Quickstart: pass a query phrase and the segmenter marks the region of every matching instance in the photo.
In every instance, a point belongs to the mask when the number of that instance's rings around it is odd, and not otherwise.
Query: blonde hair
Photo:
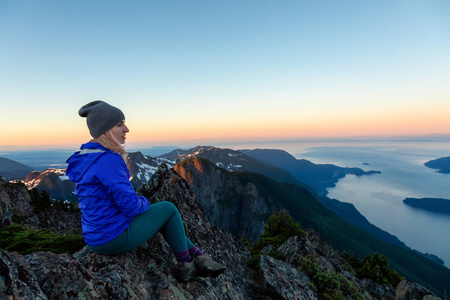
[[[120,154],[127,165],[128,167],[129,163],[127,153],[124,147],[117,141],[112,133],[111,129],[106,132],[97,138],[91,141],[100,143],[102,146],[113,151],[114,152]]]

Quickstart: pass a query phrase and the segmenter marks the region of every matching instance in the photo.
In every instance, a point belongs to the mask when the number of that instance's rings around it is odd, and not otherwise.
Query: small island
[[[450,156],[446,157],[440,158],[439,159],[431,160],[425,163],[424,165],[430,168],[437,169],[439,170],[437,172],[445,174],[450,174]]]
[[[438,198],[405,198],[402,202],[412,207],[423,209],[431,212],[444,214],[449,215],[450,215],[450,200],[446,199]]]

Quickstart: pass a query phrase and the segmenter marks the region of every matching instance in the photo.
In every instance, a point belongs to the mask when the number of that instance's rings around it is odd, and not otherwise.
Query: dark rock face
[[[245,233],[250,241],[255,242],[264,230],[264,225],[268,218],[272,213],[274,209],[274,205],[266,200],[258,194],[256,187],[251,182],[244,185],[226,171],[217,167],[208,161],[195,157],[184,160],[173,168],[180,176],[186,180],[196,195],[199,202],[206,211],[209,220],[216,226],[228,228],[234,235],[239,236]]]
[[[397,286],[396,293],[396,300],[414,300],[418,299],[427,300],[435,300],[440,299],[428,290],[422,286],[410,281],[404,280]]]
[[[157,170],[160,163],[155,159],[150,156],[144,155],[140,152],[129,152],[128,155],[130,161],[128,166],[129,166],[130,173],[132,178],[130,182],[131,182],[134,188],[136,189],[140,187],[144,184],[148,182],[152,176]]]
[[[149,198],[152,203],[158,201],[172,201],[179,209],[185,223],[189,238],[206,253],[210,255],[216,260],[227,265],[228,269],[217,278],[197,278],[185,284],[176,281],[176,262],[171,250],[159,233],[147,243],[128,253],[116,256],[102,256],[91,251],[86,247],[73,255],[65,254],[55,254],[48,252],[39,252],[24,256],[14,253],[0,252],[0,278],[4,278],[0,287],[2,297],[12,296],[17,298],[40,299],[130,299],[134,297],[142,299],[250,299],[261,293],[257,282],[243,260],[249,257],[249,251],[241,242],[225,229],[219,229],[211,225],[207,220],[204,212],[185,182],[175,173],[162,166],[148,185],[141,189],[141,193]]]
[[[75,233],[81,234],[81,215],[80,211],[69,213],[58,208],[45,209],[37,214],[33,213],[31,199],[25,187],[19,184],[14,184],[5,182],[0,184],[0,224],[7,225],[12,225],[14,220],[20,220],[20,223],[36,230],[46,228],[50,228],[55,232],[60,234]]]
[[[12,225],[13,216],[17,216],[17,217],[25,220],[31,227],[35,228],[39,227],[39,221],[36,215],[33,214],[33,210],[31,204],[31,200],[27,191],[25,187],[18,184],[14,184],[6,182],[2,182],[0,185],[0,225]]]
[[[51,209],[47,209],[42,211],[37,214],[39,221],[39,229],[48,228],[59,234],[64,235],[70,233],[82,235],[81,222],[81,212],[78,210],[74,212],[67,212],[59,208],[53,208]]]
[[[44,191],[48,192],[51,198],[57,200],[65,200],[73,202],[77,202],[77,197],[73,193],[75,188],[75,184],[69,180],[69,179],[65,174],[65,169],[47,169],[41,172],[35,170],[26,176],[24,182],[28,189],[37,188],[40,192]]]
[[[262,286],[267,296],[276,299],[318,299],[317,295],[307,283],[310,281],[309,277],[294,266],[285,262],[273,258],[269,256],[262,255],[260,263],[260,277],[262,280]]]

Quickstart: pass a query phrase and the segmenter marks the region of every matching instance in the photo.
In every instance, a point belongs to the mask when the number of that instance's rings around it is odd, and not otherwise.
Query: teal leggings
[[[150,205],[147,211],[134,217],[128,228],[113,240],[103,245],[97,246],[89,246],[90,249],[97,253],[107,255],[115,255],[127,252],[141,245],[147,241],[160,231],[175,254],[183,253],[194,248],[194,244],[186,237],[185,230],[179,211],[173,203],[167,201],[163,201]]]

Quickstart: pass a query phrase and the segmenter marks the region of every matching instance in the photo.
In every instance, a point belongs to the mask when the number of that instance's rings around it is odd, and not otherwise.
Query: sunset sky
[[[450,135],[450,0],[305,1],[195,1],[73,1],[1,0],[0,5],[0,110],[4,123],[0,148],[33,146],[52,147],[79,145],[90,138],[85,122],[77,113],[81,106],[91,101],[101,99],[123,110],[130,130],[127,141],[136,145],[178,145],[213,144],[225,141],[251,141],[442,134]]]

